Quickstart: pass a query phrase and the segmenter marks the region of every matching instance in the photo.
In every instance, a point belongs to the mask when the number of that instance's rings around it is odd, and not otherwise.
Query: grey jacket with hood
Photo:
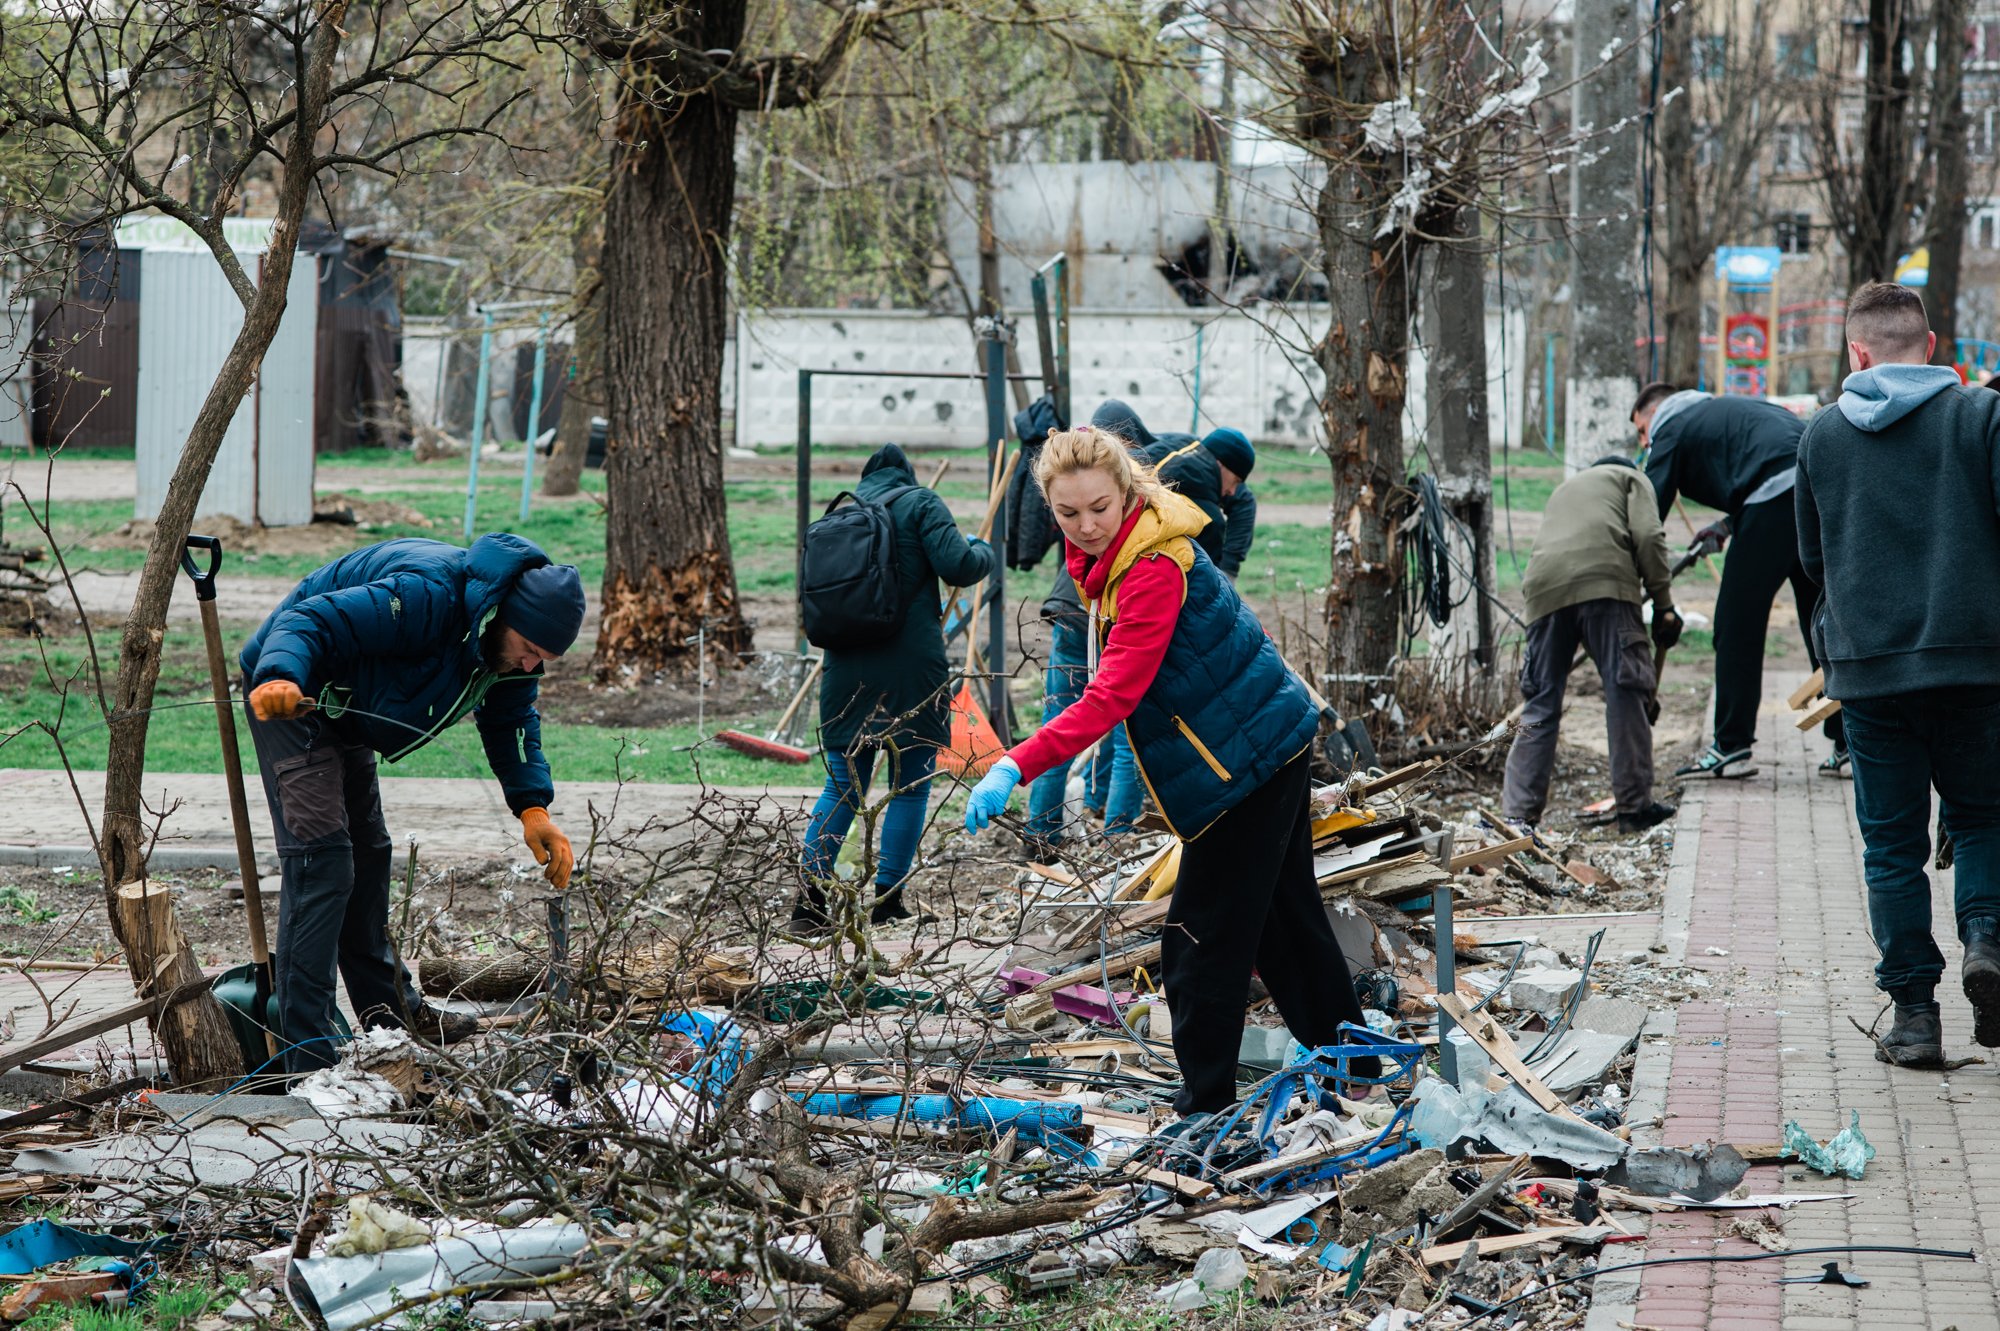
[[[1825,590],[1811,630],[1826,671],[1826,694],[1837,699],[1868,699],[1936,688],[2000,684],[2000,394],[1963,387],[1950,367],[1890,363],[1849,375],[1838,403],[1817,413],[1801,438],[1795,494],[1802,563]]]

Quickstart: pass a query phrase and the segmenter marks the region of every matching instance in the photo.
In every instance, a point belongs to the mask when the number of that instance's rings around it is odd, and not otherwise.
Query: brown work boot
[[[426,1043],[438,1046],[448,1046],[462,1041],[478,1033],[480,1026],[476,1017],[423,1003],[412,1014],[410,1032]]]
[[[1876,1054],[1878,1060],[1898,1066],[1916,1068],[1937,1068],[1944,1062],[1939,1004],[1933,1001],[1928,1003],[1895,1004],[1892,1029],[1879,1039]]]

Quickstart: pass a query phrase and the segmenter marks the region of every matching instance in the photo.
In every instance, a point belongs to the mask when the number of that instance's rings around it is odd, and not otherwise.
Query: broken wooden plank
[[[1216,1190],[1213,1184],[1194,1178],[1150,1167],[1127,1167],[1125,1174],[1129,1177],[1140,1179],[1159,1185],[1182,1196],[1197,1200],[1204,1199],[1214,1194]]]
[[[1842,710],[1842,703],[1838,700],[1821,698],[1807,710],[1795,712],[1792,719],[1795,728],[1804,731],[1819,725]]]
[[[1396,859],[1367,862],[1349,869],[1327,875],[1318,880],[1319,886],[1323,889],[1358,881],[1379,875],[1398,868],[1429,862],[1429,857],[1420,851]]]
[[[1522,1233],[1440,1244],[1421,1250],[1420,1259],[1427,1266],[1457,1264],[1469,1250],[1487,1256],[1553,1241],[1590,1241],[1603,1238],[1607,1231],[1606,1227],[1569,1226],[1544,1228],[1526,1231]]]
[[[1436,998],[1439,1009],[1446,1013],[1537,1105],[1546,1111],[1574,1118],[1575,1114],[1563,1100],[1526,1066],[1510,1036],[1487,1012],[1473,1013],[1466,1002],[1456,994],[1439,993]]]
[[[1788,707],[1795,712],[1804,709],[1811,700],[1824,692],[1824,669],[1820,668],[1815,670],[1787,699]]]
[[[1479,865],[1489,864],[1523,851],[1532,851],[1534,844],[1533,837],[1522,836],[1492,845],[1480,847],[1453,856],[1448,867],[1455,873]]]
[[[1349,799],[1356,801],[1369,798],[1378,793],[1401,786],[1437,770],[1443,764],[1437,759],[1426,759],[1403,767],[1379,777],[1370,779],[1350,788],[1347,793]]]
[[[63,1022],[32,1041],[0,1049],[0,1071],[6,1071],[121,1027],[142,1021],[207,992],[215,977],[209,976],[200,981],[188,984],[166,995],[138,1000],[92,1017]]]
[[[1049,994],[1074,985],[1101,982],[1106,976],[1115,977],[1127,975],[1142,967],[1156,966],[1161,958],[1161,943],[1155,942],[1105,958],[1101,963],[1095,961],[1055,974],[1026,991],[1035,994]]]
[[[1592,886],[1569,869],[1566,864],[1558,860],[1536,840],[1532,833],[1524,834],[1519,827],[1490,809],[1482,806],[1477,811],[1493,826],[1508,833],[1511,838],[1527,840],[1529,844],[1525,849],[1581,886]]]

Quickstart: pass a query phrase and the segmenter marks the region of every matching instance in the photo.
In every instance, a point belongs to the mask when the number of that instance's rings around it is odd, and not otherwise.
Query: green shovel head
[[[282,1063],[273,1063],[265,1032],[275,1034],[281,1030],[278,1004],[274,994],[267,993],[259,1002],[259,967],[254,963],[245,963],[223,973],[213,984],[212,992],[222,1004],[244,1060],[246,1073],[276,1074],[282,1071]],[[334,1014],[335,1027],[342,1038],[351,1037],[351,1028],[337,1008]]]

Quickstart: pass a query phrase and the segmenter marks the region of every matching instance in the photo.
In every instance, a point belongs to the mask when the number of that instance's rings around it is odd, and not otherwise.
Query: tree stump
[[[425,957],[418,964],[420,986],[426,995],[492,1002],[508,1002],[545,989],[550,965],[546,957],[525,953],[512,954],[488,957]]]

